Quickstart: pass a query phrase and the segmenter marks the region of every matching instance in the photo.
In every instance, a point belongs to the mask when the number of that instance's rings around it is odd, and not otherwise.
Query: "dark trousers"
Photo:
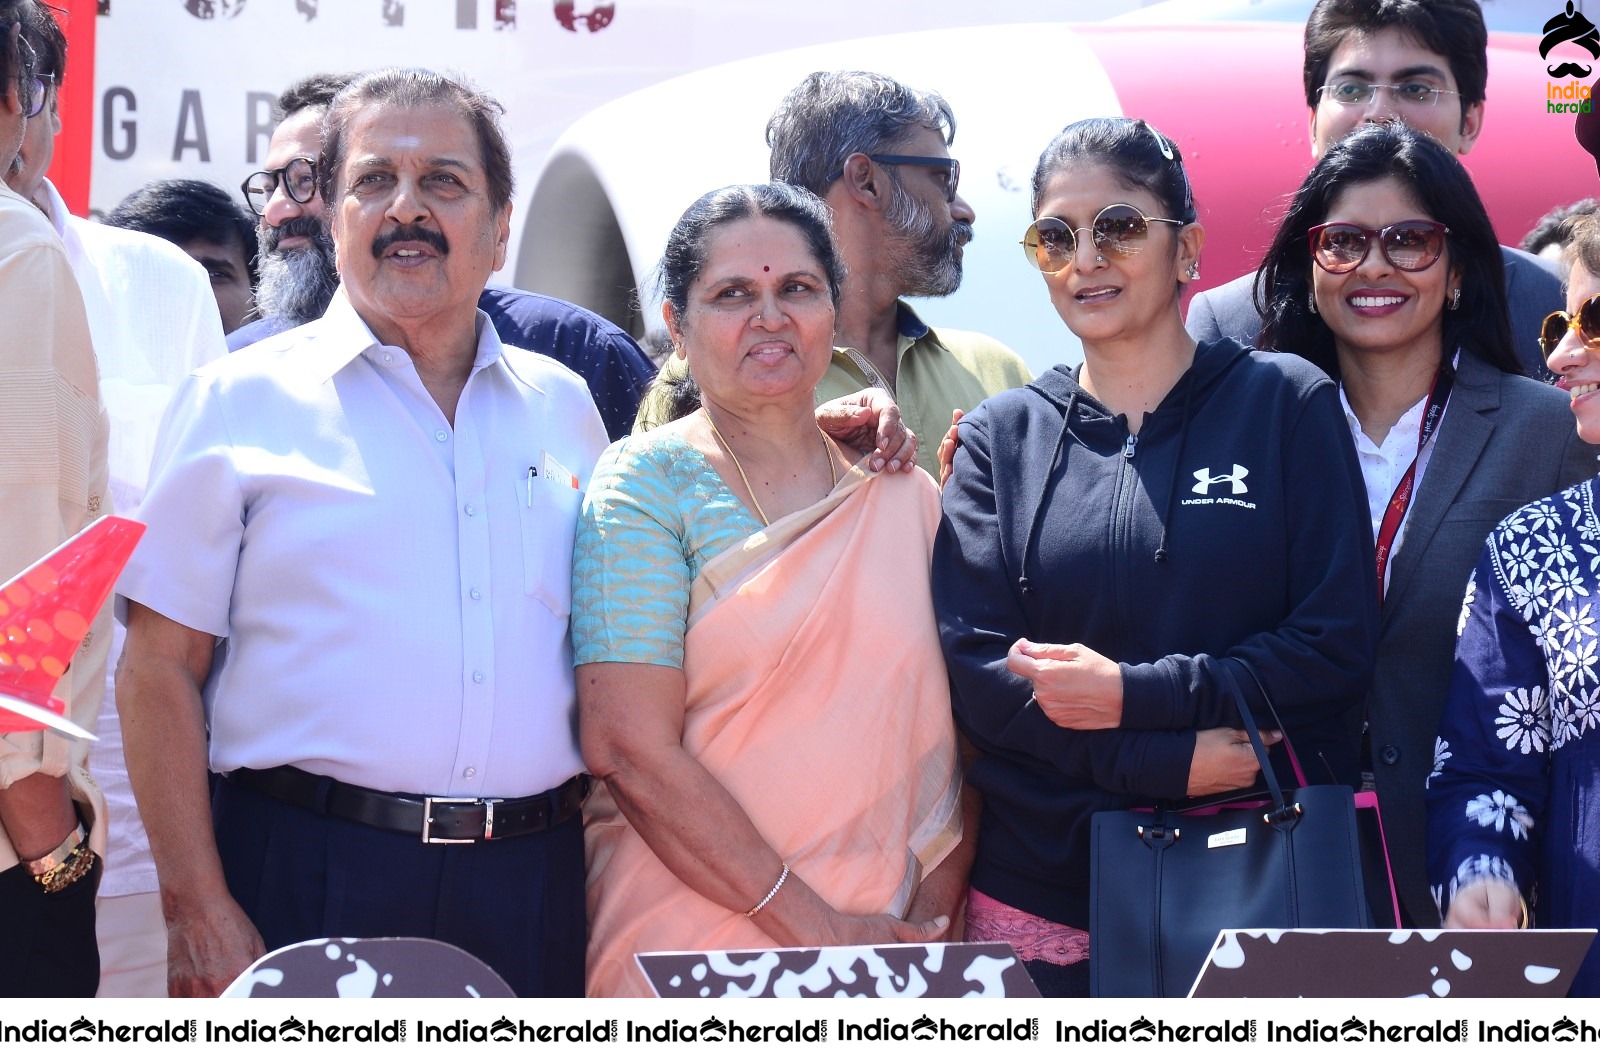
[[[90,872],[55,894],[46,894],[21,863],[0,873],[0,906],[4,919],[4,937],[0,944],[0,997],[93,997],[97,993],[100,966],[95,927],[95,898],[102,867],[98,861]]]
[[[1024,962],[1024,967],[1042,996],[1048,998],[1090,997],[1090,963],[1086,960],[1066,965],[1059,965],[1037,960]]]
[[[415,936],[453,944],[490,965],[520,997],[582,997],[586,938],[582,817],[529,836],[459,845],[426,845],[418,838],[319,815],[220,779],[214,785],[213,810],[217,844],[230,891],[260,932],[268,950],[315,938]]]

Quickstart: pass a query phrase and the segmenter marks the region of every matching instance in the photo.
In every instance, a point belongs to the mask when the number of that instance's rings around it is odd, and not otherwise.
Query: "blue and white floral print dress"
[[[1600,927],[1600,696],[1600,524],[1595,505],[1595,478],[1512,512],[1491,533],[1465,592],[1451,687],[1444,708],[1427,795],[1429,875],[1442,913],[1462,887],[1487,876],[1514,883],[1532,907],[1537,927]],[[1592,951],[1572,991],[1579,996],[1600,995],[1600,954]]]

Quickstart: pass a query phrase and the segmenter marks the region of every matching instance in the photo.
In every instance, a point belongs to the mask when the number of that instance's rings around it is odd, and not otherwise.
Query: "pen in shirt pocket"
[[[538,466],[529,466],[526,481],[526,503],[529,508],[533,508],[534,480],[539,477],[543,477],[545,481],[556,487],[566,487],[576,491],[580,488],[579,478],[566,468],[547,451],[542,451],[541,456],[543,467],[542,473]]]

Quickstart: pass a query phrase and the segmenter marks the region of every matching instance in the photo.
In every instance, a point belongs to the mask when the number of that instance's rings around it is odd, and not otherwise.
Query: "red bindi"
[[[770,266],[763,265],[763,271],[766,272],[770,272]]]

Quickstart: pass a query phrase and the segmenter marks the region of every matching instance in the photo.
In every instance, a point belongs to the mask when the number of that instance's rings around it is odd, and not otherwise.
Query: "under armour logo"
[[[1234,463],[1232,473],[1213,476],[1210,467],[1203,467],[1194,472],[1196,483],[1191,492],[1201,495],[1207,495],[1211,485],[1222,482],[1231,482],[1233,496],[1249,492],[1244,480],[1249,473],[1248,468]]]

